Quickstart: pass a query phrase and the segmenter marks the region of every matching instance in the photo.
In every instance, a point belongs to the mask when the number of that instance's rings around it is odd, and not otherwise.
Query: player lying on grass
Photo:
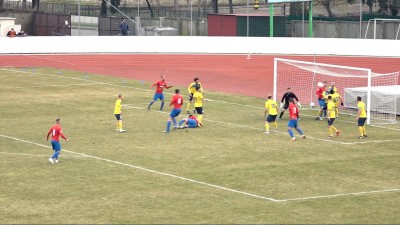
[[[200,123],[196,117],[197,116],[191,115],[188,116],[190,117],[184,118],[180,121],[178,125],[179,125],[178,127],[179,129],[190,128],[194,128],[201,127],[200,124]],[[182,125],[183,124],[185,125]]]

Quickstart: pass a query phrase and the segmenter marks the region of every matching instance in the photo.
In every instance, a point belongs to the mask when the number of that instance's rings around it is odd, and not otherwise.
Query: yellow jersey
[[[333,94],[331,94],[333,103],[334,103],[336,107],[339,105],[340,100],[341,96],[337,93],[336,92]]]
[[[122,102],[121,99],[117,99],[119,100],[116,100],[114,112],[114,114],[120,114],[121,112],[121,107],[122,109],[121,102]]]
[[[195,92],[193,95],[194,107],[202,107],[203,100],[203,96],[201,92]]]
[[[332,101],[328,101],[327,108],[329,114],[328,115],[329,118],[336,118],[335,105],[336,104]]]
[[[200,82],[196,83],[197,82],[192,82],[189,86],[188,88],[188,92],[191,94],[196,92],[196,87],[198,86],[200,87],[199,91],[202,92],[203,92],[203,90],[202,86]]]
[[[359,103],[358,101],[357,107],[360,113],[359,116],[359,118],[365,118],[367,117],[365,105],[361,100]]]
[[[276,101],[271,99],[268,99],[265,103],[265,109],[267,109],[270,116],[271,115],[277,115],[277,109],[278,105]]]

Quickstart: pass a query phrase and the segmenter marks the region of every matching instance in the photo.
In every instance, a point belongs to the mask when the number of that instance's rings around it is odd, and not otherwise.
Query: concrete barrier
[[[52,37],[34,37],[14,38],[0,37],[0,54],[52,54],[75,53],[170,53],[203,54],[277,54],[322,55],[363,56],[377,56],[400,57],[400,45],[398,40],[345,39],[317,38],[278,38],[256,37],[202,37],[162,36],[86,36],[84,37],[65,36]]]

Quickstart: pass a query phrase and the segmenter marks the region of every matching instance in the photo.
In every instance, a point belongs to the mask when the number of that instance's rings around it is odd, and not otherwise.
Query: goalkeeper
[[[290,87],[288,87],[286,92],[283,96],[281,100],[280,109],[281,113],[280,114],[279,119],[281,119],[285,111],[288,109],[289,105],[289,99],[292,98],[296,100],[298,107],[301,107],[301,105],[296,95],[292,92]]]

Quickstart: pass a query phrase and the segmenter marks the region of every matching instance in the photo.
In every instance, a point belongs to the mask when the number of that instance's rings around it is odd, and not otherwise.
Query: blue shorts
[[[122,116],[121,118],[121,114],[115,114],[115,116],[117,120],[121,120]]]
[[[295,119],[292,119],[288,121],[288,127],[295,128],[297,128],[297,121],[299,120]]]
[[[327,103],[325,102],[324,101],[323,110],[327,110]]]
[[[189,128],[196,128],[197,127],[197,123],[196,120],[192,119],[188,119],[187,124]]]
[[[268,115],[267,120],[267,122],[272,123],[270,122],[275,122],[277,115]]]
[[[359,118],[358,121],[358,126],[364,126],[365,122],[367,118]]]
[[[325,100],[323,99],[318,99],[318,103],[321,108],[324,108],[325,102]]]
[[[159,99],[160,100],[164,100],[164,96],[163,93],[155,93],[153,99],[155,101]]]
[[[61,146],[59,141],[51,140],[52,147],[54,151],[61,151]]]
[[[335,120],[335,118],[329,118],[328,120],[328,124],[329,126],[333,124]]]
[[[181,113],[181,109],[172,109],[171,113],[170,111],[170,116],[172,117],[176,117]]]

